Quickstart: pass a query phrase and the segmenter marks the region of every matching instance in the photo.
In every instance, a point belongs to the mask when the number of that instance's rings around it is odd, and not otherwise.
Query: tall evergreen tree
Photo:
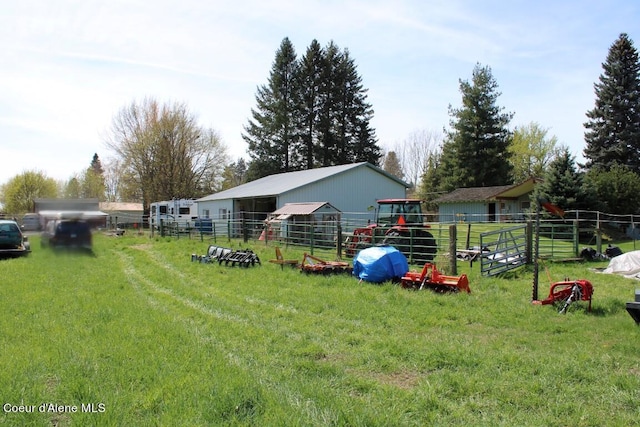
[[[509,148],[513,134],[507,129],[514,113],[502,113],[504,108],[497,106],[496,102],[499,95],[497,82],[492,75],[490,68],[477,64],[474,69],[471,82],[460,80],[460,91],[462,95],[462,107],[456,109],[449,106],[449,113],[452,118],[450,124],[452,128],[448,133],[442,149],[441,166],[439,170],[442,190],[450,191],[458,187],[474,187],[504,185],[512,183],[512,165],[509,160],[511,154]]]
[[[340,101],[337,105],[341,106],[338,112],[338,129],[339,141],[341,141],[339,155],[335,163],[340,164],[366,161],[373,164],[378,164],[382,156],[380,148],[377,144],[375,132],[370,126],[370,121],[373,116],[373,110],[366,97],[367,89],[363,88],[361,76],[357,72],[357,68],[354,61],[350,56],[348,50],[344,50],[339,66],[340,86],[338,92]]]
[[[300,125],[300,139],[301,165],[302,169],[310,169],[314,167],[314,148],[317,142],[317,127],[322,103],[321,92],[321,74],[323,69],[324,53],[318,41],[314,39],[311,43],[300,63],[299,76],[301,94],[300,99],[301,100],[299,121]]]
[[[595,199],[593,195],[583,183],[584,174],[578,171],[576,165],[574,156],[572,156],[567,147],[562,147],[559,153],[549,165],[545,172],[543,182],[537,186],[533,194],[534,201],[538,198],[545,199],[557,206],[565,210],[572,209],[593,209]]]
[[[298,73],[298,64],[294,47],[288,38],[284,38],[278,50],[272,68],[268,84],[259,87],[256,97],[257,109],[252,109],[252,119],[245,127],[245,133],[243,137],[248,144],[249,154],[252,160],[248,173],[252,179],[275,173],[292,171],[291,155],[295,147],[296,129],[296,121],[298,109],[300,92],[296,86],[296,80]]]
[[[633,172],[640,173],[640,66],[638,53],[628,35],[623,32],[610,48],[606,60],[602,65],[604,72],[599,78],[599,82],[594,84],[596,99],[594,109],[587,112],[588,121],[584,125],[586,129],[585,134],[586,147],[583,154],[587,160],[585,165],[587,169],[598,168],[608,170],[616,164],[629,166]]]
[[[245,128],[246,134],[242,136],[248,143],[251,160],[248,176],[249,180],[275,173],[365,161],[378,164],[381,154],[374,131],[369,125],[374,112],[366,99],[366,93],[354,62],[347,51],[342,51],[332,41],[323,49],[314,39],[303,57],[297,62],[291,43],[285,38],[278,50],[268,85],[259,87],[256,98],[258,105],[252,112],[253,118]]]
[[[97,174],[102,175],[104,174],[104,169],[103,169],[101,161],[97,153],[96,154],[95,152],[90,165],[90,169]]]
[[[321,84],[320,88],[321,104],[318,126],[318,142],[315,155],[316,159],[320,166],[329,166],[335,164],[335,160],[338,146],[337,135],[335,131],[335,126],[337,122],[336,114],[336,109],[339,105],[337,89],[340,85],[338,73],[338,66],[340,59],[340,51],[337,45],[332,42],[324,49],[323,66],[321,73]]]
[[[400,179],[404,179],[404,173],[401,165],[397,155],[394,151],[390,151],[384,158],[383,166],[383,170],[396,177]]]
[[[97,153],[94,153],[90,166],[82,175],[81,188],[82,186],[81,193],[82,197],[87,198],[97,198],[101,201],[107,200],[105,192],[106,188],[103,167]]]
[[[437,211],[437,206],[433,201],[439,197],[442,193],[443,186],[441,179],[444,174],[440,172],[441,160],[441,150],[435,150],[428,154],[423,174],[421,177],[420,184],[416,192],[418,197],[424,200],[428,211]]]

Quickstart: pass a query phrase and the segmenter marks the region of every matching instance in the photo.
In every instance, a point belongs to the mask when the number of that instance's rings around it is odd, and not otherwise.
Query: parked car
[[[79,219],[64,219],[62,220],[53,220],[49,221],[41,235],[41,247],[64,248],[92,250],[92,236],[90,226],[86,221]]]
[[[30,251],[30,245],[28,241],[28,238],[23,235],[16,221],[10,220],[0,220],[0,256],[19,256],[28,254]]]
[[[21,229],[24,231],[38,231],[41,229],[40,218],[39,214],[35,213],[28,213],[23,216]]]

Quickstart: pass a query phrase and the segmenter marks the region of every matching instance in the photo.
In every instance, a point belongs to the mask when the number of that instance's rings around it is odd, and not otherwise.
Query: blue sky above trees
[[[284,37],[289,37],[301,56],[314,38],[324,47],[331,39],[342,49],[349,49],[375,112],[372,122],[382,147],[391,148],[419,129],[439,131],[449,123],[447,105],[460,106],[459,79],[470,80],[476,62],[490,67],[499,87],[498,105],[515,114],[511,126],[537,122],[581,160],[586,112],[594,106],[594,86],[611,45],[623,31],[636,43],[640,18],[640,3],[621,0],[608,2],[584,1],[429,1],[272,1],[200,2],[196,0],[139,2],[25,0],[4,5],[0,20],[0,93],[0,185],[21,171],[39,169],[55,179],[65,180],[88,167],[94,152],[106,163],[110,154],[102,143],[115,114],[124,106],[150,95],[160,101],[185,102],[203,125],[218,130],[234,159],[245,155],[246,145],[240,136],[255,104],[256,87],[266,83],[276,50]]]

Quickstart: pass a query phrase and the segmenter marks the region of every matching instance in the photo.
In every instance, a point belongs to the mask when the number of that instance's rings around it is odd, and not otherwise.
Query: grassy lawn
[[[640,283],[620,277],[595,273],[589,267],[606,267],[607,263],[546,264],[552,279],[586,278],[595,286],[592,313],[586,312],[586,303],[574,304],[566,315],[559,315],[553,306],[532,306],[532,268],[523,268],[499,278],[480,277],[479,264],[460,263],[457,272],[469,274],[472,293],[451,295],[409,291],[392,284],[372,285],[347,276],[313,276],[269,263],[275,251],[262,243],[248,245],[261,256],[262,266],[241,268],[191,262],[191,253],[205,254],[209,242],[129,236],[119,238],[95,235],[95,256],[60,254],[40,249],[37,236],[31,239],[34,250],[30,257],[0,261],[0,355],[1,425],[20,426],[156,425],[363,426],[415,425],[558,426],[636,425],[640,419],[640,331],[624,308]],[[541,269],[539,298],[546,297],[550,285],[546,271]],[[302,259],[303,249],[283,248],[284,257]],[[333,260],[333,252],[315,254]]]

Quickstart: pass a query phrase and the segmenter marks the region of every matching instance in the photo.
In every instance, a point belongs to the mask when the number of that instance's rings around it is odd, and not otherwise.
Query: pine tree
[[[606,171],[616,164],[629,166],[635,173],[640,173],[640,66],[638,53],[629,37],[623,32],[610,48],[606,60],[602,65],[604,72],[599,78],[599,82],[594,84],[596,99],[594,108],[587,113],[588,120],[584,125],[586,129],[585,136],[586,147],[584,153],[587,169],[600,168]]]
[[[509,147],[513,134],[507,129],[514,113],[503,113],[503,108],[496,105],[497,98],[501,93],[497,91],[498,85],[491,73],[491,69],[477,64],[474,70],[471,82],[460,80],[460,90],[462,94],[462,108],[455,109],[449,106],[452,130],[448,132],[442,151],[440,174],[441,189],[450,191],[458,187],[476,187],[512,184],[512,168]]]
[[[402,167],[398,158],[395,151],[391,151],[384,157],[383,170],[392,175],[400,179],[404,179],[404,173]]]
[[[323,68],[324,56],[324,52],[317,40],[314,39],[308,48],[305,55],[301,60],[299,71],[300,73],[299,77],[301,94],[300,116],[299,120],[300,126],[300,141],[301,163],[302,169],[310,169],[314,167],[315,158],[314,153],[318,138],[317,131],[318,123],[322,104],[321,89],[321,75]]]
[[[357,68],[354,61],[350,56],[348,50],[345,50],[340,63],[341,84],[338,92],[341,100],[339,104],[341,108],[338,112],[338,128],[339,140],[342,141],[341,148],[336,164],[341,164],[359,162],[368,162],[376,165],[382,156],[380,148],[377,144],[375,132],[370,126],[370,122],[373,116],[372,106],[367,102],[367,90],[363,88],[361,76],[357,72]]]
[[[240,185],[246,182],[247,171],[247,167],[245,162],[243,158],[241,158],[236,162],[234,162],[226,166],[223,173],[223,181],[221,186],[221,190],[226,190]]]
[[[90,165],[90,169],[97,174],[102,175],[104,174],[104,170],[102,166],[101,162],[97,153],[96,154],[95,152]]]
[[[294,47],[288,38],[284,38],[281,44],[272,67],[268,84],[259,87],[256,97],[257,109],[252,109],[252,119],[245,127],[245,133],[243,137],[248,144],[249,154],[252,160],[249,170],[249,174],[253,179],[276,173],[292,171],[291,156],[296,146],[296,118],[299,102],[298,98],[300,93],[296,85],[296,80],[298,73],[298,64]]]
[[[248,142],[251,161],[248,175],[250,180],[275,173],[365,161],[378,165],[382,152],[370,123],[373,113],[371,105],[367,103],[366,93],[354,62],[347,50],[341,51],[335,43],[331,42],[323,50],[315,39],[300,61],[296,61],[291,43],[286,38],[278,50],[268,85],[259,87],[256,98],[258,105],[252,112],[253,118],[245,128],[246,134],[242,137]]]
[[[592,194],[588,192],[588,187],[583,185],[583,179],[584,175],[577,170],[574,156],[571,155],[567,147],[563,147],[555,159],[549,165],[545,173],[543,182],[538,185],[535,190],[533,196],[534,199],[545,199],[564,210],[575,209],[593,209],[594,205],[594,198]]]
[[[337,121],[336,114],[336,107],[338,107],[338,95],[336,89],[339,85],[336,81],[338,78],[338,66],[340,59],[340,49],[332,42],[324,49],[323,63],[323,67],[321,71],[321,83],[320,90],[321,104],[318,124],[317,128],[318,132],[318,143],[316,146],[315,154],[316,162],[323,167],[334,165],[336,153],[338,149],[338,144],[337,137],[335,130],[335,125]]]
[[[418,197],[424,200],[428,211],[437,211],[437,205],[432,201],[439,197],[443,192],[438,190],[444,187],[440,180],[444,174],[440,172],[441,160],[441,151],[435,150],[429,154],[426,162],[425,169],[420,181],[420,185],[417,191]]]

